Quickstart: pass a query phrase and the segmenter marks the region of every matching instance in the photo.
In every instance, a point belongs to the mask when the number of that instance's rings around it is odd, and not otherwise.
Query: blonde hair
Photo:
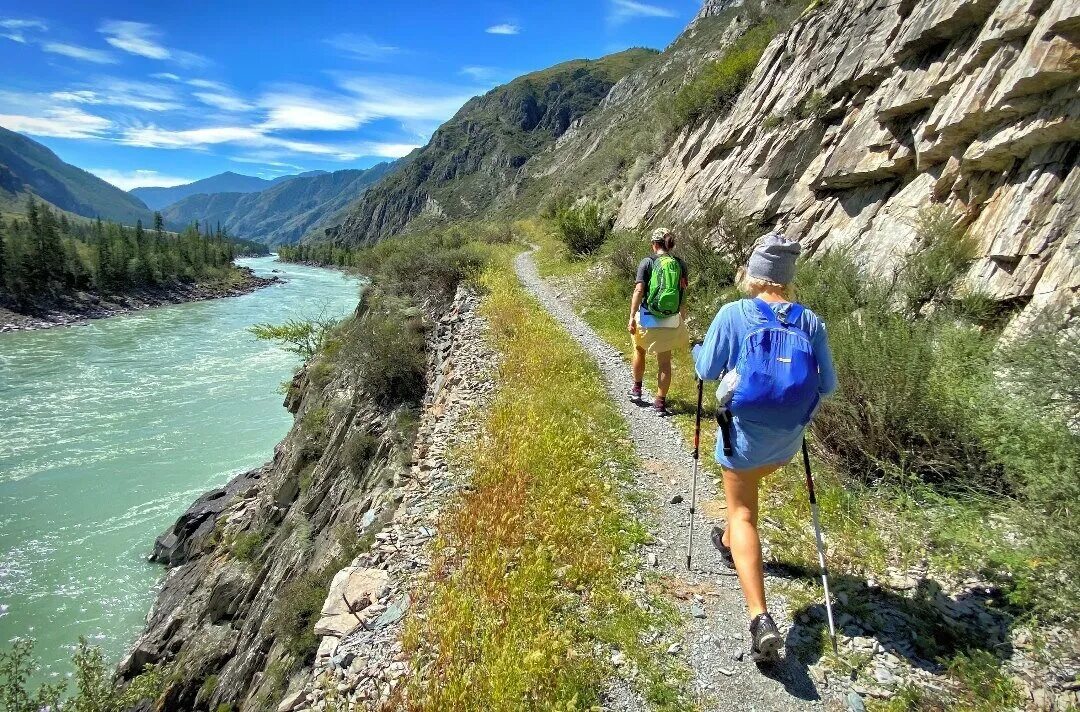
[[[749,276],[745,267],[740,267],[736,276],[736,283],[739,289],[752,299],[765,291],[769,291],[781,294],[787,301],[791,302],[795,301],[795,292],[793,284],[781,284],[760,278]]]

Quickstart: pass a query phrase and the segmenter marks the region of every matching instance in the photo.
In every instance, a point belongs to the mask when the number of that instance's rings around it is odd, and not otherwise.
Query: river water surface
[[[270,458],[273,447],[291,425],[278,385],[289,378],[299,358],[271,344],[257,341],[246,329],[253,324],[322,314],[342,317],[356,306],[359,282],[334,271],[276,262],[271,257],[238,260],[263,276],[278,268],[286,282],[238,297],[152,309],[72,327],[0,335],[0,651],[16,635],[35,638],[35,652],[49,677],[66,673],[72,644],[82,635],[99,645],[115,662],[141,628],[163,568],[145,561],[154,540],[199,494]]]

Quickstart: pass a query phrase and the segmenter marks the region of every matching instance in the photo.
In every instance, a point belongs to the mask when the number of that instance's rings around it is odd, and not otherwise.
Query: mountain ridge
[[[299,177],[310,177],[325,174],[327,171],[315,170],[268,179],[227,171],[181,185],[165,187],[137,187],[127,191],[141,200],[152,210],[160,210],[189,196],[199,194],[226,193],[250,193],[265,190],[279,183]]]
[[[61,210],[84,217],[108,219],[132,225],[140,219],[147,225],[152,224],[152,213],[142,201],[83,169],[63,161],[51,150],[42,144],[22,134],[0,127],[0,199],[12,206],[15,211],[21,212],[20,204],[29,193]]]

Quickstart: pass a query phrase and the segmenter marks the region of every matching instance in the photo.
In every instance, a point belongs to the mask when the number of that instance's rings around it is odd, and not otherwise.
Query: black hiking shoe
[[[755,617],[750,624],[749,629],[752,636],[751,656],[754,662],[774,662],[779,660],[779,652],[783,645],[783,640],[775,623],[770,614],[766,612]]]
[[[714,526],[711,532],[711,541],[715,548],[719,551],[723,563],[730,569],[735,570],[736,568],[731,549],[723,544],[724,527]]]

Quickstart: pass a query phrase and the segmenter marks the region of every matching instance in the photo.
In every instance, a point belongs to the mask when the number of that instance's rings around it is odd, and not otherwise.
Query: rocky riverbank
[[[242,295],[282,281],[278,276],[259,277],[249,267],[236,267],[233,279],[208,282],[180,282],[139,289],[125,294],[105,295],[88,292],[77,292],[63,295],[50,302],[40,302],[28,308],[16,311],[0,303],[0,333],[44,329],[60,326],[82,325],[93,319],[106,318],[154,307]]]
[[[120,676],[131,679],[150,663],[174,663],[175,673],[156,710],[215,710],[225,705],[236,711],[326,709],[328,697],[349,698],[375,708],[390,699],[405,669],[400,646],[401,623],[410,605],[415,576],[427,569],[426,544],[433,535],[438,512],[459,482],[447,452],[472,433],[468,417],[492,388],[493,355],[481,337],[485,322],[474,312],[477,296],[461,288],[450,306],[430,310],[425,395],[420,408],[388,407],[365,391],[365,384],[346,371],[328,375],[324,363],[315,360],[294,378],[284,405],[297,416],[294,427],[276,449],[272,461],[199,498],[156,542],[152,559],[170,567],[148,618],[147,626],[120,667]]]

